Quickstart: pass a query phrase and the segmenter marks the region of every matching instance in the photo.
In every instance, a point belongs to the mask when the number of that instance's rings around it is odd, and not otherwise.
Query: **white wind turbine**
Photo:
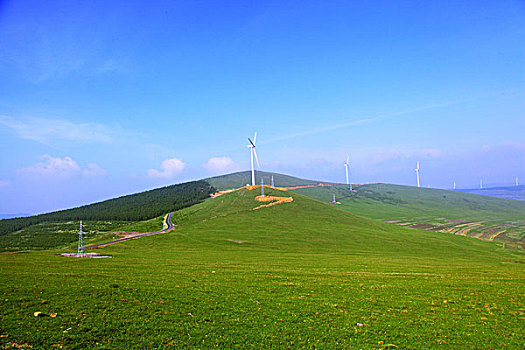
[[[352,190],[352,187],[349,181],[349,156],[347,156],[347,159],[345,163],[344,164],[346,172],[346,184],[349,185],[350,190]]]
[[[251,162],[252,182],[252,186],[255,186],[255,178],[254,159],[254,155],[259,169],[260,167],[260,166],[255,148],[255,144],[257,135],[257,132],[255,132],[253,143],[249,137],[248,139],[250,143],[247,147],[250,148],[251,154]]]
[[[420,176],[419,161],[417,161],[417,166],[415,170],[416,171],[417,181],[417,186],[419,189],[420,185]]]

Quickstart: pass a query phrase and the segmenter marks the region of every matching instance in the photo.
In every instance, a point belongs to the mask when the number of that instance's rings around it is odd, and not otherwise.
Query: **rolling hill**
[[[447,232],[489,240],[499,240],[505,242],[518,244],[525,249],[525,202],[468,194],[460,192],[386,184],[369,184],[365,185],[355,185],[352,192],[344,185],[298,189],[294,191],[311,197],[324,202],[330,202],[334,193],[340,203],[339,208],[372,219],[433,231]]]
[[[266,183],[270,183],[272,175],[276,186],[289,187],[314,185],[315,187],[295,189],[295,193],[303,194],[323,202],[330,202],[334,193],[340,203],[339,208],[361,216],[380,221],[388,221],[395,224],[435,231],[446,232],[490,240],[496,240],[509,243],[511,248],[519,243],[521,248],[525,247],[525,202],[514,201],[467,194],[456,191],[449,191],[383,184],[354,185],[355,191],[350,191],[343,185],[334,185],[318,187],[319,181],[307,180],[287,175],[257,171],[257,179],[264,178]],[[99,236],[105,236],[114,231],[134,231],[138,232],[157,231],[163,215],[169,212],[198,203],[216,189],[238,188],[243,184],[251,181],[251,173],[246,171],[211,178],[199,181],[170,186],[72,209],[24,218],[0,220],[0,251],[11,251],[31,249],[46,249],[67,246],[76,241],[76,234],[79,219],[83,219],[89,232],[88,241],[97,241]]]
[[[83,219],[92,232],[102,233],[110,230],[125,229],[131,223],[135,223],[165,215],[166,213],[196,204],[209,197],[215,190],[207,181],[193,181],[164,187],[135,194],[129,195],[75,208],[28,217],[0,220],[0,251],[6,251],[32,249],[44,249],[62,246],[77,240],[74,234],[78,227],[78,221]]]
[[[525,340],[522,332],[523,304],[522,288],[525,275],[522,255],[493,243],[440,233],[408,229],[355,215],[336,206],[292,192],[267,189],[266,195],[294,199],[274,206],[260,207],[272,203],[256,201],[259,190],[240,189],[180,210],[174,214],[176,230],[103,248],[99,251],[112,259],[77,259],[58,256],[55,251],[0,255],[0,315],[0,326],[3,344],[37,348],[313,348],[352,348],[381,349],[404,348],[519,348]],[[41,312],[43,316],[35,317],[34,312]]]

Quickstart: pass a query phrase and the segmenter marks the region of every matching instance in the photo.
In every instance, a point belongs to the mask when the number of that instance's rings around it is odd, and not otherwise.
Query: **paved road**
[[[104,243],[97,244],[95,245],[85,246],[84,249],[93,249],[102,248],[106,246],[136,238],[158,234],[174,228],[174,226],[171,221],[172,212],[167,214],[166,222],[168,227],[159,231],[140,234],[130,237],[121,238],[116,240]]]
[[[174,228],[174,226],[171,221],[171,218],[173,213],[168,213],[167,215],[166,222],[168,226],[169,227],[165,230],[167,230]],[[160,230],[162,231],[158,231],[160,232],[164,231],[164,230]]]

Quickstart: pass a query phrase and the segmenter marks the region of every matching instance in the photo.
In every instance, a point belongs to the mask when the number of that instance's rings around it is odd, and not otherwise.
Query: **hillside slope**
[[[365,252],[370,255],[402,251],[406,254],[421,256],[428,249],[449,250],[453,255],[457,244],[466,241],[450,239],[449,235],[427,233],[423,231],[416,231],[386,224],[352,213],[340,207],[318,201],[291,191],[282,191],[274,189],[266,189],[265,194],[269,196],[293,196],[293,202],[280,204],[272,207],[251,210],[260,205],[254,198],[260,194],[260,189],[249,190],[244,188],[237,191],[207,200],[201,204],[181,210],[173,214],[172,219],[183,231],[190,225],[195,232],[191,237],[216,245],[231,246],[232,242],[246,242],[260,249],[308,251],[340,251]],[[465,249],[486,244],[469,243]],[[453,244],[446,248],[440,244]],[[466,252],[460,249],[460,255]]]
[[[0,251],[10,248],[34,249],[40,246],[47,248],[55,247],[75,239],[73,235],[63,236],[55,242],[54,232],[59,231],[57,223],[68,223],[68,231],[73,227],[78,227],[78,220],[88,221],[90,225],[109,230],[127,223],[148,220],[182,208],[196,204],[209,197],[216,190],[205,181],[194,181],[186,183],[173,185],[139,193],[112,199],[101,202],[70,209],[28,217],[0,220]],[[34,232],[20,231],[33,225],[51,224],[33,231]],[[26,242],[24,246],[21,242]]]
[[[330,202],[334,193],[340,203],[339,208],[365,217],[383,221],[388,221],[407,226],[412,226],[429,230],[460,234],[488,240],[499,240],[511,242],[524,242],[525,236],[525,202],[475,195],[452,191],[386,184],[354,185],[354,191],[349,191],[345,185],[299,189],[293,191],[326,202]]]

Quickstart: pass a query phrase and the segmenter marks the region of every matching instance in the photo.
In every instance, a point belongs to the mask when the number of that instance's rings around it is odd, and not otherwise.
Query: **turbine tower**
[[[84,257],[84,250],[83,235],[84,233],[82,229],[83,228],[82,219],[80,222],[80,229],[78,233],[79,235],[79,242],[77,254],[78,257]]]
[[[456,183],[454,180],[453,185],[453,189],[456,190]]]
[[[417,166],[415,170],[416,172],[417,182],[417,186],[419,189],[420,185],[420,174],[419,161],[417,161]]]
[[[257,135],[257,132],[255,132],[253,143],[249,137],[248,140],[251,143],[246,147],[250,148],[251,154],[251,162],[252,182],[252,186],[255,186],[255,178],[254,159],[254,155],[259,169],[260,167],[260,166],[255,148],[256,139]]]
[[[347,156],[347,159],[345,163],[344,164],[346,172],[346,184],[349,185],[349,189],[352,190],[352,187],[349,181],[349,156]]]
[[[517,178],[516,176],[515,181],[516,186],[519,186],[518,176]]]
[[[271,179],[271,186],[274,187],[275,187],[274,184],[274,177],[272,174]]]
[[[481,178],[480,181],[480,189],[483,189],[483,182]]]

